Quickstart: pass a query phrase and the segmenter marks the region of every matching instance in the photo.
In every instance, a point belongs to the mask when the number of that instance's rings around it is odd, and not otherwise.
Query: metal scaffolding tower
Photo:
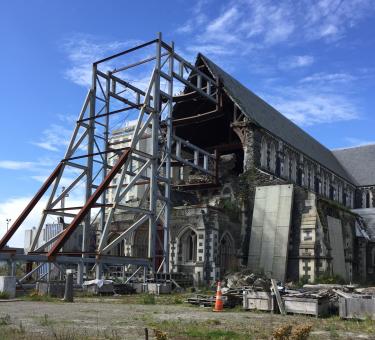
[[[185,165],[213,178],[216,176],[217,157],[174,135],[172,114],[174,103],[187,96],[195,95],[211,102],[216,108],[219,104],[217,82],[174,52],[174,43],[166,44],[160,34],[156,39],[93,63],[92,70],[92,85],[86,97],[64,157],[37,193],[0,241],[0,260],[17,261],[45,262],[77,264],[83,270],[88,263],[96,266],[96,278],[102,277],[103,266],[116,264],[142,266],[154,272],[161,270],[169,274],[169,233],[171,206],[172,167]],[[47,204],[43,212],[33,240],[30,252],[26,255],[17,255],[6,245],[42,197],[47,197]],[[148,225],[148,256],[144,258],[111,255],[112,249],[138,228]],[[111,141],[110,135],[116,124],[124,124],[135,120],[133,133],[125,145]],[[40,236],[47,219],[52,216],[59,218],[64,227],[61,232],[40,245]],[[74,253],[64,252],[64,245],[80,227],[82,232],[82,250]],[[113,238],[112,226],[118,212],[127,217],[131,223]],[[135,202],[126,201],[126,195],[138,186],[145,187],[143,196]],[[77,192],[81,194],[80,205],[72,205],[67,198],[77,196]],[[150,140],[150,149],[146,150],[140,146],[143,139]],[[162,260],[156,263],[156,248],[162,248]],[[129,80],[133,76],[143,76],[142,82]],[[148,85],[142,88],[145,76],[148,73]],[[96,241],[92,247],[90,237],[94,232]],[[162,230],[162,240],[159,239],[158,228]],[[65,178],[71,179],[67,185]],[[58,191],[64,185],[63,192]]]

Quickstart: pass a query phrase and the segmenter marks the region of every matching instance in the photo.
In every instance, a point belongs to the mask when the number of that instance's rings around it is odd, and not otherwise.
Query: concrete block
[[[37,282],[36,287],[36,289],[39,295],[48,295],[52,297],[64,298],[65,286],[65,282],[61,281],[57,281],[55,282]]]
[[[141,282],[136,282],[138,283],[131,283],[131,286],[135,289],[136,293],[142,293],[146,291],[146,290],[145,286],[147,285]]]
[[[339,298],[339,314],[341,318],[354,319],[365,319],[369,318],[375,321],[375,298],[372,296],[368,296],[364,297],[360,296],[356,297],[357,296],[353,296],[348,298],[342,297]]]
[[[169,283],[148,283],[148,292],[151,293],[158,295],[163,294],[170,294],[172,289],[171,284]]]
[[[16,277],[14,276],[0,276],[0,291],[1,293],[5,293],[7,294],[9,298],[14,298],[16,294]]]
[[[344,245],[344,241],[342,231],[342,227],[341,220],[332,217],[327,215],[329,238],[331,248],[332,264],[334,274],[339,276],[346,280],[348,279],[346,269],[345,262]]]
[[[257,187],[254,205],[252,228],[249,251],[248,266],[254,271],[264,271],[265,274],[279,280],[284,280],[285,278],[288,251],[289,233],[291,218],[293,191],[293,185],[276,185],[274,186]]]
[[[270,311],[270,312],[274,311],[274,307],[275,305],[273,296],[268,292],[248,291],[244,291],[243,296],[243,308],[247,310],[255,310]]]
[[[329,314],[329,309],[330,305],[329,298],[326,297],[322,298],[312,298],[292,297],[288,297],[286,296],[281,298],[284,302],[285,309],[287,313],[300,314],[313,315],[317,317],[320,316],[324,316]]]

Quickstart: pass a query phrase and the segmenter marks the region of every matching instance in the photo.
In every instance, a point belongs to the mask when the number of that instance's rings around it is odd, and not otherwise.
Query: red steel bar
[[[78,213],[71,223],[64,231],[58,239],[53,245],[48,254],[49,261],[53,258],[62,247],[74,231],[82,221],[91,208],[92,208],[103,192],[105,190],[124,164],[128,158],[131,152],[130,147],[123,152],[118,161],[113,167],[95,191],[90,197],[86,203]]]
[[[63,162],[60,162],[58,165],[45,182],[23,211],[16,220],[0,241],[0,250],[5,246],[24,221],[35,206],[53,182],[59,175],[63,165]]]

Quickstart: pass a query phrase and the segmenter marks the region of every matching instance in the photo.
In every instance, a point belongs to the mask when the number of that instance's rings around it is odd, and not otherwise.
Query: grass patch
[[[51,296],[45,295],[39,295],[35,290],[28,295],[26,295],[22,298],[27,301],[32,301],[49,302],[58,302],[59,300],[60,299],[49,297]]]
[[[157,295],[145,293],[140,294],[125,295],[118,297],[110,297],[107,299],[112,302],[116,302],[126,304],[147,304],[168,305],[183,305],[188,296],[191,296],[191,294],[183,293],[177,293]],[[105,303],[107,298],[104,297],[100,301]]]
[[[220,339],[227,340],[238,339],[242,338],[241,334],[239,334],[233,331],[223,330],[211,330],[195,328],[194,329],[190,329],[186,331],[185,330],[185,335],[192,338],[207,339]]]
[[[0,317],[0,326],[5,326],[11,324],[11,318],[9,314],[7,314],[5,315]]]
[[[318,328],[324,329],[330,332],[334,336],[338,336],[338,332],[351,332],[358,333],[375,334],[375,321],[370,319],[360,320],[344,320],[337,316],[333,316],[325,319],[320,319],[316,326]]]
[[[0,299],[9,299],[9,294],[6,292],[0,292]]]
[[[143,297],[143,301],[142,299],[143,304],[150,305],[155,305],[156,303],[155,295],[151,294],[145,294]]]
[[[50,326],[54,323],[52,319],[49,318],[48,314],[44,314],[43,316],[39,318],[39,324],[42,326],[46,327]]]
[[[161,322],[150,322],[148,326],[151,328],[157,329],[164,333],[168,336],[168,339],[180,338],[197,339],[210,339],[235,340],[250,339],[244,334],[242,334],[233,330],[226,329],[222,324],[220,320],[215,319],[211,319],[200,322],[194,321],[189,322],[185,322],[181,319],[177,320],[165,320]]]

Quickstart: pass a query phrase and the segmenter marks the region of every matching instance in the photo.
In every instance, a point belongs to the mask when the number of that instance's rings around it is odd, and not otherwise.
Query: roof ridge
[[[346,147],[331,149],[332,152],[346,150],[356,149],[361,148],[370,147],[374,147],[375,145],[375,143],[373,142],[371,143],[365,144],[354,146]]]
[[[217,65],[210,59],[201,53],[197,54],[197,61],[200,57],[212,74],[217,77],[222,78],[224,88],[233,101],[240,106],[246,115],[262,127],[312,159],[318,162],[338,175],[351,183],[356,185],[356,181],[350,175],[342,164],[338,161],[333,152],[280,112],[240,82]],[[297,144],[305,146],[305,150],[297,146]],[[263,117],[268,114],[270,119]],[[283,130],[289,130],[288,132]]]

